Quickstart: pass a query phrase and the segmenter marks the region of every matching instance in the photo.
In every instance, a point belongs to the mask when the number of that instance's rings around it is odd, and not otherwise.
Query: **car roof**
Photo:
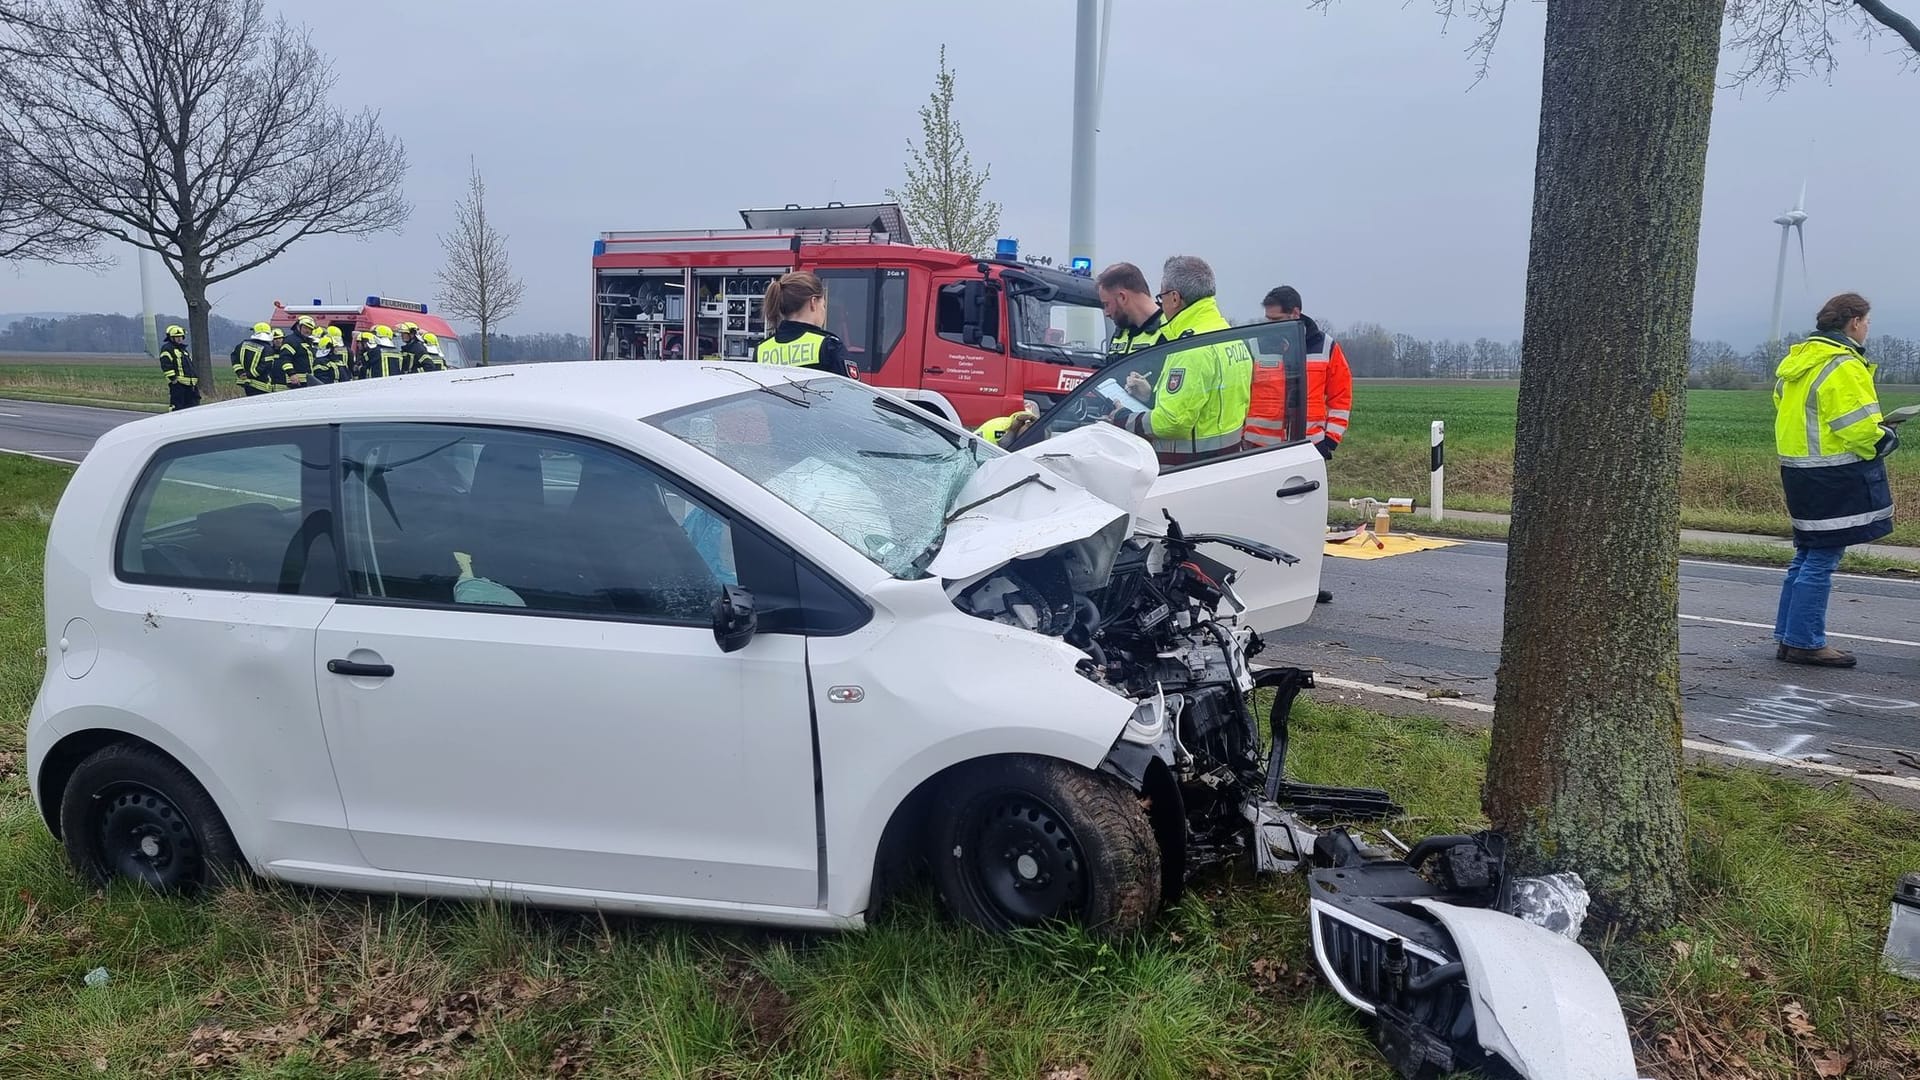
[[[461,369],[309,387],[279,393],[231,399],[126,425],[166,439],[267,426],[376,420],[495,422],[541,426],[599,428],[633,423],[645,417],[771,385],[831,377],[815,370],[739,362],[647,361],[562,362]]]

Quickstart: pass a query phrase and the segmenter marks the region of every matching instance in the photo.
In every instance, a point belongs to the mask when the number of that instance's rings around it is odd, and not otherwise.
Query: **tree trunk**
[[[183,258],[179,282],[187,311],[189,344],[203,400],[212,401],[232,396],[235,390],[230,381],[231,368],[225,364],[215,365],[210,336],[210,305],[206,297],[207,288],[204,271],[199,260]]]
[[[1675,916],[1686,863],[1678,785],[1681,731],[1678,640],[1678,500],[1688,348],[1705,165],[1724,0],[1549,0],[1541,120],[1527,286],[1504,632],[1485,808],[1494,825],[1508,834],[1519,870],[1573,869],[1586,878],[1600,920],[1632,931],[1661,927]]]
[[[479,320],[480,336],[479,365],[483,367],[489,366],[490,357],[489,350],[489,321],[483,317]]]

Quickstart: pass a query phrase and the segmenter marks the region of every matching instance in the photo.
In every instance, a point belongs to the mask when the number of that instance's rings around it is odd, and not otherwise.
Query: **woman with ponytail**
[[[782,275],[770,285],[763,301],[763,320],[774,329],[772,335],[758,346],[755,357],[759,363],[818,368],[823,371],[850,377],[852,373],[846,358],[846,349],[840,338],[824,329],[827,307],[826,290],[819,277],[810,272],[798,271]]]

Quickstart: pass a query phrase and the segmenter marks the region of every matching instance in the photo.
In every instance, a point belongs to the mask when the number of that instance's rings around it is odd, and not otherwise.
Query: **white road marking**
[[[22,414],[7,412],[0,412],[0,418],[20,418]]]
[[[1773,625],[1754,622],[1702,616],[1682,614],[1678,617],[1684,621],[1701,622],[1772,631]],[[1863,635],[1842,633],[1829,631],[1827,637],[1907,647],[1920,648],[1920,642]]]
[[[1771,753],[1683,737],[1682,748],[1697,753],[1842,778],[1856,783],[1881,785],[1920,792],[1920,777],[1895,776],[1866,773],[1850,768],[1797,758],[1784,758]],[[1421,702],[1484,714],[1494,713],[1493,706],[1485,703],[1451,698],[1429,698],[1425,694],[1401,688],[1376,685],[1316,674],[1314,678],[1316,685],[1352,690]]]
[[[0,448],[0,453],[7,453],[72,466],[77,465],[78,462],[64,458],[51,456],[47,454],[33,451],[17,450],[6,448]],[[68,453],[81,453],[77,451],[64,451]]]
[[[1736,563],[1684,557],[1678,560],[1682,566],[1699,566],[1769,574],[1775,576],[1784,576],[1785,567]],[[1834,579],[1913,587],[1920,587],[1920,581],[1907,578],[1837,572],[1832,575]],[[1494,546],[1504,548],[1508,546],[1505,542],[1484,540],[1456,539],[1457,543],[1464,545]],[[1757,542],[1764,543],[1781,538],[1757,537]],[[1780,540],[1779,546],[1791,549],[1788,541]]]

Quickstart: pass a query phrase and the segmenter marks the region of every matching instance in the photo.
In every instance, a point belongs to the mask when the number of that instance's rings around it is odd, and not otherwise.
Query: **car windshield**
[[[919,578],[944,539],[948,512],[984,458],[999,451],[937,424],[919,408],[851,381],[823,378],[793,383],[779,382],[651,417],[648,422],[703,451],[813,519],[895,578]]]
[[[1105,343],[1100,338],[1107,324],[1097,309],[1070,302],[1062,295],[1048,301],[1035,294],[1017,295],[1011,301],[1010,312],[1011,336],[1015,354],[1024,358],[1097,367],[1105,361]]]

